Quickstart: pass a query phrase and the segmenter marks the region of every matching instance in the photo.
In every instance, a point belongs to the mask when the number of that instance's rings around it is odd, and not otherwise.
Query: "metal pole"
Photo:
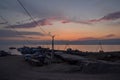
[[[53,59],[54,55],[54,38],[55,36],[53,34],[52,39],[52,48],[51,59]]]
[[[100,46],[100,51],[98,52],[103,52],[102,44],[100,40],[99,44]]]

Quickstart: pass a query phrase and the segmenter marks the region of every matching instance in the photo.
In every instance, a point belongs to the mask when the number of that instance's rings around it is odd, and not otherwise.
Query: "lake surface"
[[[87,51],[98,52],[100,49],[100,45],[55,45],[55,49],[64,50],[68,49],[66,48],[71,48],[75,50],[76,49],[83,51]],[[120,51],[120,45],[102,45],[103,50],[106,51]],[[17,47],[15,48],[23,47],[23,45],[0,45],[0,50],[4,50],[9,51],[9,47]],[[34,47],[41,46],[47,48],[51,48],[51,45],[26,45],[24,46]]]

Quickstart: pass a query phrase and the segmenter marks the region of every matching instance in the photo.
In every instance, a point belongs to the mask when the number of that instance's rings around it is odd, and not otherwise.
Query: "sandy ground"
[[[107,73],[97,74],[91,74],[76,72],[68,72],[66,71],[72,68],[76,69],[77,66],[71,65],[73,66],[70,66],[66,64],[62,63],[63,64],[53,64],[45,66],[39,67],[32,66],[30,65],[26,62],[24,60],[22,56],[8,56],[4,57],[0,57],[0,80],[120,80],[120,74]],[[64,69],[63,67],[64,65]]]

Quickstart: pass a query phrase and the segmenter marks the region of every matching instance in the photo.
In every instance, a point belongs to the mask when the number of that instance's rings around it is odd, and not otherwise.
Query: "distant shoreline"
[[[68,44],[64,45],[56,45],[55,43],[55,49],[58,50],[64,50],[68,48],[72,48],[73,50],[77,50],[75,49],[82,51],[96,52],[98,52],[100,48],[100,45],[72,45]],[[46,45],[40,44],[23,44],[25,45],[21,44],[19,45],[0,45],[0,50],[7,50],[8,51],[10,47],[14,47],[19,48],[25,46],[31,47],[35,47],[39,46],[47,48],[51,48],[51,43],[50,45],[44,44]],[[120,51],[120,45],[102,45],[103,49],[105,52],[108,51]]]

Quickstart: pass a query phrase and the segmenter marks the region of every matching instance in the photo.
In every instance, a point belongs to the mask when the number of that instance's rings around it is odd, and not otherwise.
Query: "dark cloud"
[[[111,13],[107,15],[100,19],[103,20],[115,20],[120,18],[120,11],[118,12]]]
[[[73,20],[75,19],[71,20],[70,18],[66,19],[63,20],[62,23],[70,23],[71,22],[83,24],[88,24],[89,25],[93,23],[94,22],[108,21],[116,20],[120,19],[120,11],[116,12],[110,13],[102,17],[97,19],[86,20],[82,21],[84,20]],[[120,24],[120,22],[115,22],[111,24],[118,25]]]
[[[7,26],[4,28],[12,28],[10,27],[17,28],[32,28],[38,25],[33,22],[29,22],[31,23],[18,24],[18,25]]]
[[[41,26],[48,25],[52,25],[51,21],[56,19],[57,20],[61,20],[61,23],[65,23],[63,24],[73,22],[75,23],[86,24],[90,25],[92,22],[108,21],[111,20],[115,20],[120,19],[120,11],[117,12],[111,13],[110,13],[101,18],[97,19],[92,19],[88,21],[81,21],[83,20],[79,21],[74,20],[63,18],[65,17],[60,18],[60,19],[56,17],[57,18],[51,19],[47,18],[49,19],[45,19],[37,21]],[[16,27],[27,28],[31,27],[35,27],[37,25],[35,24],[32,22],[33,23],[29,23],[20,25],[15,25]],[[30,27],[28,27],[28,26],[29,26]]]
[[[101,18],[97,19],[92,19],[87,22],[97,22],[104,21],[115,20],[120,19],[120,11],[112,13],[110,13]]]
[[[62,20],[64,21],[60,21],[65,24],[68,23],[73,22],[71,23],[83,24],[91,25],[91,23],[86,21],[80,21],[68,20]]]
[[[73,19],[72,21],[70,18],[66,19],[64,19],[60,22],[65,23],[75,22],[74,23],[86,24],[90,25],[94,22],[107,21],[111,21],[109,20],[113,21],[111,20],[116,20],[120,19],[120,11],[112,13],[110,13],[106,15],[101,18],[97,19],[92,19],[87,21],[87,20],[82,21],[84,20],[77,20],[77,21]],[[115,24],[119,24],[120,22],[116,22]]]
[[[65,17],[59,18],[61,17],[48,18],[36,21],[40,26],[48,25],[52,25],[52,22],[56,20],[62,21],[60,22],[63,23],[63,24],[72,22],[75,23],[85,24],[89,25],[93,23],[91,22],[97,22],[104,21],[115,20],[120,19],[120,12],[113,12],[115,13],[111,13],[109,14],[104,16],[104,17],[97,19],[93,19],[86,21],[81,21],[83,20],[79,21],[74,20],[63,18]],[[28,22],[30,23],[26,23],[17,25],[13,25],[14,28],[32,28],[37,26],[38,25],[33,22]],[[7,26],[8,29],[10,26]],[[2,23],[1,22],[1,24],[2,24]]]
[[[38,23],[36,24],[35,22],[31,22],[22,24],[12,25],[13,28],[31,28],[39,26],[39,27],[42,26],[49,25],[53,25],[53,23],[51,22],[56,21],[62,21],[60,22],[64,24],[67,23],[71,23],[72,21],[72,23],[85,24],[89,25],[92,24],[86,21],[76,21],[64,19],[58,19],[57,17],[55,18],[49,18],[36,21]],[[11,28],[11,26],[7,26],[4,28]]]
[[[12,28],[10,27],[17,28],[31,28],[39,26],[50,25],[52,25],[51,21],[49,20],[51,19],[43,19],[41,20],[37,20],[39,21],[33,22],[32,22],[21,24],[9,26],[4,27],[7,28]],[[37,24],[35,23],[37,22]]]
[[[30,32],[22,31],[18,33],[22,33],[24,35],[34,35],[45,36],[45,35],[39,32]]]
[[[25,35],[37,35],[44,36],[44,34],[36,32],[28,32],[22,31],[18,32],[10,30],[0,30],[0,38],[9,37],[23,37]]]
[[[117,36],[113,34],[109,34],[104,37],[109,38],[111,38]]]

